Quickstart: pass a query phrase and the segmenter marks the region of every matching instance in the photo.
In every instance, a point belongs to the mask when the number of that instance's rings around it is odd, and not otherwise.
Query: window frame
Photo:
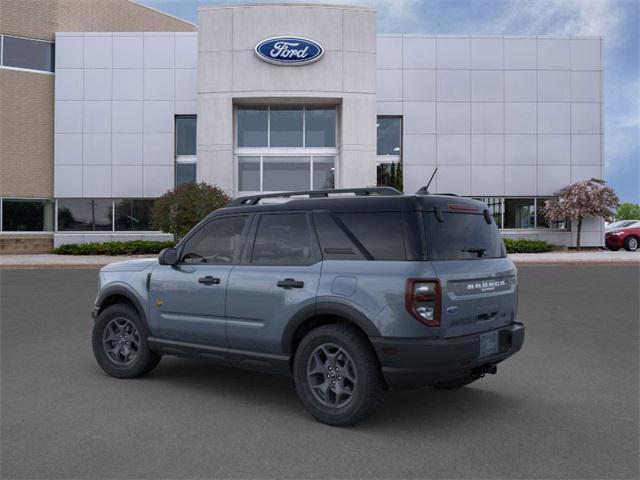
[[[298,267],[302,268],[312,266],[323,260],[312,215],[313,211],[274,211],[268,212],[255,213],[251,228],[246,237],[244,250],[241,259],[240,264],[258,268]],[[266,265],[253,263],[253,256],[259,227],[263,217],[273,215],[304,215],[305,217],[307,228],[311,242],[312,254],[309,263],[301,264],[286,264],[288,263]]]
[[[0,69],[34,73],[49,75],[55,75],[55,42],[46,40],[27,37],[16,35],[4,34],[0,34]],[[40,42],[49,44],[52,48],[51,61],[51,70],[32,69],[30,68],[19,67],[4,65],[4,49],[5,45],[4,38],[7,37],[15,38],[25,40]]]
[[[229,266],[238,265],[245,249],[249,232],[255,222],[254,221],[255,214],[245,213],[221,215],[208,219],[206,218],[197,225],[182,239],[181,239],[176,247],[178,261],[176,265],[181,266],[188,266],[192,267],[201,266]],[[240,243],[238,251],[234,252],[232,262],[228,263],[187,263],[182,261],[184,249],[190,240],[202,230],[217,221],[224,220],[241,217],[246,218],[240,237]]]
[[[33,235],[44,234],[52,234],[57,233],[57,200],[52,198],[42,197],[25,197],[5,196],[0,198],[0,233],[7,234]],[[14,200],[27,202],[30,201],[48,203],[52,205],[52,209],[51,230],[4,230],[4,205],[5,201],[16,201]],[[43,228],[46,224],[43,218]]]

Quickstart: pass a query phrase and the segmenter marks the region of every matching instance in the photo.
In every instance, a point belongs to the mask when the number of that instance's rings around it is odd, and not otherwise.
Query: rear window
[[[427,243],[427,248],[430,260],[458,260],[475,259],[498,258],[506,256],[502,240],[496,225],[493,221],[489,225],[482,214],[442,212],[443,222],[438,221],[434,212],[423,212]]]

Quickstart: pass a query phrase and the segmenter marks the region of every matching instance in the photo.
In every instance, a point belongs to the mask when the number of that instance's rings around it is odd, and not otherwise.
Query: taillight
[[[405,301],[407,311],[415,318],[422,323],[431,327],[440,327],[441,292],[439,280],[408,279],[406,284]]]

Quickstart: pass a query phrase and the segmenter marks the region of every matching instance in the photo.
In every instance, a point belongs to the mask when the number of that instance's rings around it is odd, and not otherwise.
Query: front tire
[[[376,355],[363,333],[353,326],[332,324],[319,327],[310,331],[302,340],[296,352],[294,363],[294,378],[297,393],[307,410],[322,423],[334,426],[346,426],[355,424],[372,415],[383,399],[385,387]]]
[[[639,245],[639,241],[637,237],[633,236],[630,236],[626,238],[624,242],[624,246],[625,250],[630,251],[635,251],[637,250]]]
[[[149,349],[145,328],[137,312],[130,304],[114,304],[103,310],[99,315],[94,325],[92,337],[92,343],[94,355],[101,368],[108,374],[114,377],[124,379],[137,377],[146,374],[154,368],[162,357]]]

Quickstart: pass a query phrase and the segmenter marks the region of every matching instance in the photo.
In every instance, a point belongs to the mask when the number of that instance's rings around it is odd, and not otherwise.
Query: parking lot
[[[523,351],[499,367],[498,373],[459,391],[424,390],[389,394],[383,407],[369,421],[347,430],[320,425],[303,410],[288,379],[168,357],[149,376],[125,381],[108,377],[95,363],[90,348],[91,319],[89,313],[97,288],[97,270],[0,270],[1,356],[1,463],[3,478],[464,478],[638,478],[639,379],[639,266],[566,266],[521,266],[520,317],[528,326]]]

